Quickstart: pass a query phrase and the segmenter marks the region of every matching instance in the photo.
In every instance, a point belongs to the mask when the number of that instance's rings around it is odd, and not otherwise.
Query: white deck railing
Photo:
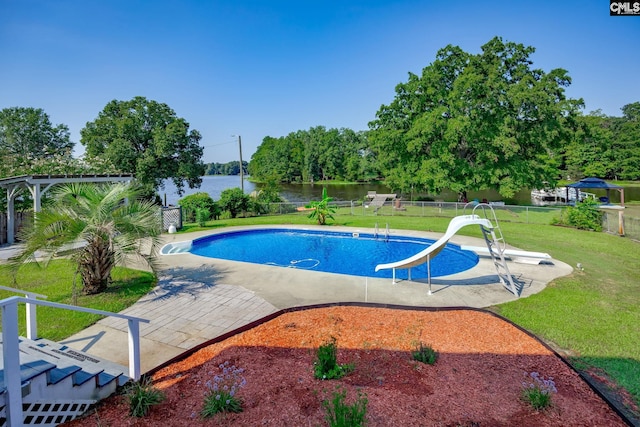
[[[30,302],[26,303],[26,327],[27,339],[34,340],[38,338],[37,331],[37,322],[36,309],[37,305]],[[25,295],[25,298],[30,299],[47,299],[48,297],[44,295],[32,292],[22,290],[14,288],[4,286],[0,286],[0,289],[3,290]]]
[[[69,310],[122,318],[128,320],[129,373],[129,377],[137,381],[141,378],[140,351],[140,333],[139,322],[149,323],[149,320],[110,312],[39,300],[35,298],[13,296],[0,301],[0,305],[2,312],[2,320],[4,379],[6,390],[6,404],[7,426],[22,425],[23,416],[22,409],[22,403],[18,322],[18,312],[17,307],[20,302],[28,305],[39,305]],[[34,330],[38,330],[34,320]]]

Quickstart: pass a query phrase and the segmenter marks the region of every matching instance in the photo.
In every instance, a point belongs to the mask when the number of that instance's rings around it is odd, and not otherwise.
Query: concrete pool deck
[[[499,282],[493,262],[489,257],[481,256],[478,265],[464,272],[432,279],[432,295],[428,295],[426,279],[415,281],[400,281],[393,286],[391,279],[358,277],[209,258],[184,253],[162,256],[158,287],[121,313],[149,319],[150,323],[141,325],[142,372],[146,372],[194,347],[281,309],[315,304],[345,302],[363,302],[426,307],[486,307],[518,299]],[[127,334],[126,320],[107,318],[63,341],[69,346],[124,365],[128,365]],[[521,299],[539,292],[553,279],[570,274],[573,268],[555,259],[548,263],[536,265],[507,262],[512,275],[522,287]],[[174,243],[216,233],[223,233],[239,229],[278,228],[329,229],[315,226],[269,225],[246,227],[228,227],[220,230],[181,234],[163,235],[164,243]],[[437,239],[443,234],[392,229],[389,234]],[[483,239],[457,235],[450,242],[459,245],[486,246]],[[365,233],[373,233],[372,229],[331,226],[329,230]]]

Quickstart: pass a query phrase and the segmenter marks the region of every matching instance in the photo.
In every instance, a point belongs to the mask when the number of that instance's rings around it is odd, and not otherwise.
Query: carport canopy
[[[0,179],[0,188],[5,188],[7,192],[7,243],[11,244],[15,242],[15,208],[14,203],[20,189],[27,188],[32,195],[34,206],[34,213],[41,211],[41,198],[49,189],[58,184],[76,183],[129,182],[134,179],[134,175],[130,174],[105,174],[103,175],[28,175],[18,176]]]

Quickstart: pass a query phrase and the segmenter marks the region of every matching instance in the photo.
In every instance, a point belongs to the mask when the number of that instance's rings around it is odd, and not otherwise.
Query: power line
[[[219,146],[223,145],[234,144],[236,143],[236,141],[232,141],[230,142],[222,143],[210,145],[202,146],[202,148],[207,148]]]

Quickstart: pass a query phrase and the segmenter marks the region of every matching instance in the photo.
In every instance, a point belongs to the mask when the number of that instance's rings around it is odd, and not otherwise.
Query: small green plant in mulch
[[[431,365],[435,364],[438,358],[438,353],[430,345],[420,342],[416,349],[412,352],[412,356],[414,360],[427,364]]]
[[[338,379],[343,377],[354,370],[354,366],[351,364],[337,364],[337,347],[335,338],[331,336],[331,339],[318,347],[317,354],[317,358],[314,364],[314,377],[317,379]]]
[[[207,391],[205,395],[203,408],[200,413],[202,418],[210,418],[217,414],[226,412],[239,413],[243,411],[242,401],[237,395],[238,391],[246,385],[246,380],[243,376],[244,369],[231,365],[227,361],[219,365],[221,373],[214,376],[213,380],[206,381]]]
[[[153,386],[150,378],[146,377],[139,381],[130,383],[127,387],[125,393],[125,398],[129,405],[129,414],[134,417],[145,417],[149,412],[151,407],[160,403],[166,398],[163,392]]]
[[[325,419],[331,427],[355,427],[364,426],[366,422],[365,418],[368,401],[367,395],[359,390],[357,399],[351,405],[345,402],[347,395],[346,390],[338,386],[334,392],[331,400],[324,400],[322,404],[326,412]]]
[[[541,376],[537,372],[525,373],[525,380],[522,381],[522,399],[529,404],[536,410],[544,409],[552,405],[552,393],[557,393],[557,391],[553,378],[549,377],[548,380]]]

